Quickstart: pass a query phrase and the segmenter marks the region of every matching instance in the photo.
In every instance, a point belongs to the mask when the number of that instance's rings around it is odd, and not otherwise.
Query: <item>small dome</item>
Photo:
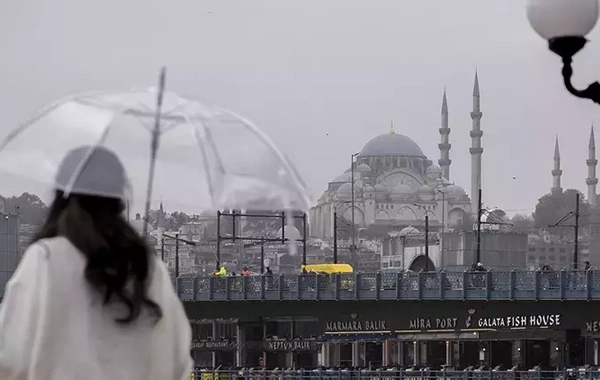
[[[357,172],[366,173],[364,172],[369,172],[371,171],[371,167],[368,165],[364,163],[362,163],[358,165],[355,170]]]
[[[493,209],[487,210],[485,210],[481,216],[481,222],[497,223],[502,224],[505,222],[509,221],[509,219],[505,211],[501,209],[497,208]]]
[[[336,183],[343,182],[350,182],[351,180],[351,173],[349,172],[345,172],[338,176],[332,181],[330,181]]]
[[[415,227],[409,226],[404,228],[400,231],[399,236],[403,236],[406,237],[410,235],[416,235],[420,234],[419,229],[418,231]]]
[[[444,187],[441,191],[448,197],[458,198],[463,197],[467,195],[465,190],[461,187],[457,185],[451,185]]]
[[[300,240],[303,238],[302,237],[298,229],[294,226],[290,225],[286,225],[285,228],[284,234],[285,234],[284,238],[291,240]],[[279,228],[277,232],[277,237],[280,238],[282,233],[282,228]]]
[[[435,190],[430,186],[425,184],[426,185],[421,186],[418,191],[420,195],[421,194],[435,194]]]
[[[442,176],[442,171],[440,167],[435,165],[430,165],[426,170],[426,175],[431,179],[435,179],[440,178],[441,174]]]
[[[375,191],[374,187],[368,184],[363,187],[363,192],[366,193],[370,193],[375,192]]]
[[[376,184],[374,187],[374,188],[376,192],[380,192],[382,193],[387,192],[387,190],[385,186],[381,184]]]
[[[352,187],[351,183],[343,183],[337,190],[337,194],[351,194],[352,192]],[[360,192],[360,189],[355,183],[354,188],[354,193],[356,194]]]
[[[401,183],[394,186],[390,192],[392,194],[411,194],[414,192],[412,188],[410,186]]]

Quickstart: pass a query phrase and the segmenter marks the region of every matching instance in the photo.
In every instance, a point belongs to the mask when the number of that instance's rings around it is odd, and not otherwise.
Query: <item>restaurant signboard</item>
[[[264,351],[277,352],[310,351],[315,351],[318,347],[318,342],[315,340],[268,340],[263,342],[263,347]]]

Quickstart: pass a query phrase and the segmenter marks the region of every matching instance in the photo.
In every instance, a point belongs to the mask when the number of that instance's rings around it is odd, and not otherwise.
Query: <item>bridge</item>
[[[260,276],[210,277],[179,277],[175,283],[180,299],[184,301],[349,301],[403,300],[412,301],[431,300],[454,301],[479,301],[492,300],[496,301],[541,300],[600,300],[600,270],[527,271],[523,270],[512,271],[462,272],[425,272],[337,274],[333,275],[313,274]]]

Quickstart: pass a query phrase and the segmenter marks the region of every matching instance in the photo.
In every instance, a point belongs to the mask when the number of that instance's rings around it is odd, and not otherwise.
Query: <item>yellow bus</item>
[[[322,264],[309,264],[301,267],[302,271],[310,272],[314,272],[324,274],[349,273],[353,273],[353,269],[351,265],[343,263],[334,264],[332,263],[326,263]]]

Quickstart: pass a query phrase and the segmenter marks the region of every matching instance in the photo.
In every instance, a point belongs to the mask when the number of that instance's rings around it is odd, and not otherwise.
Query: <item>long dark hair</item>
[[[129,324],[139,317],[143,307],[149,308],[155,315],[158,321],[162,316],[162,311],[159,305],[148,298],[149,274],[151,267],[151,253],[143,239],[121,215],[124,209],[123,202],[115,198],[111,198],[72,194],[65,198],[63,191],[57,190],[46,220],[33,241],[60,236],[65,237],[84,254],[87,260],[84,276],[91,286],[103,295],[104,304],[115,301],[123,303],[128,308],[128,313],[125,317],[116,319],[118,323]],[[127,289],[129,282],[132,282],[132,290]]]

